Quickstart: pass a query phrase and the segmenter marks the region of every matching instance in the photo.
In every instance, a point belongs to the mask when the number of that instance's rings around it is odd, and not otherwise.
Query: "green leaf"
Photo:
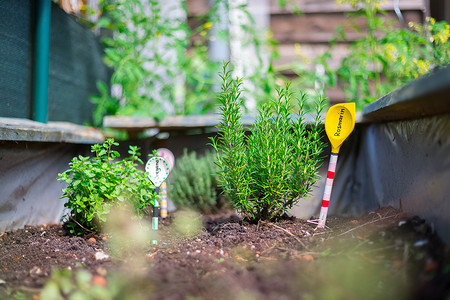
[[[40,294],[40,299],[57,300],[64,299],[61,294],[59,290],[59,288],[56,282],[50,281],[44,286],[44,287]]]

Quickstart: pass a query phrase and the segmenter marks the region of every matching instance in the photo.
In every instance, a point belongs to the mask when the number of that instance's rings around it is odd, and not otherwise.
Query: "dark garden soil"
[[[55,268],[86,269],[93,273],[92,285],[110,286],[117,285],[124,289],[119,299],[450,299],[450,268],[449,251],[425,221],[417,217],[408,218],[399,210],[389,207],[356,218],[332,217],[327,220],[327,228],[315,230],[315,225],[297,218],[287,219],[272,223],[264,222],[253,224],[242,221],[237,215],[227,214],[203,217],[203,230],[198,234],[188,238],[172,233],[173,218],[161,222],[159,244],[153,247],[149,242],[144,252],[133,252],[133,242],[129,240],[128,255],[114,253],[110,242],[111,236],[92,234],[76,237],[68,235],[60,224],[33,226],[0,234],[0,298],[8,299],[18,295],[39,299],[39,291]]]

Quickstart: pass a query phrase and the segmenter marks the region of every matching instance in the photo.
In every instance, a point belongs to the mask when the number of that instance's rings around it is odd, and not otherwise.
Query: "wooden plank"
[[[102,131],[92,127],[88,127],[66,122],[50,122],[47,124],[37,122],[25,119],[7,118],[0,118],[0,140],[7,141],[24,141],[47,142],[59,142],[81,144],[89,144],[100,143],[104,141],[105,137]]]
[[[290,2],[304,14],[313,13],[351,12],[356,10],[350,5],[339,5],[333,0],[295,0]],[[208,12],[209,6],[209,0],[188,0],[186,3],[189,17],[202,15]],[[425,10],[425,6],[423,0],[403,0],[399,2],[399,7],[401,11],[414,10]],[[278,0],[270,0],[270,14],[291,14],[295,13],[292,5],[288,5],[283,8],[279,7]],[[394,11],[394,1],[387,1],[381,5],[381,9],[388,11]]]
[[[341,5],[337,4],[335,0],[295,0],[291,1],[295,6],[298,9],[303,13],[307,14],[310,13],[323,13],[346,12],[356,11],[351,5]],[[399,2],[399,7],[402,12],[409,10],[416,10],[425,11],[425,6],[423,0],[403,0]],[[270,0],[270,10],[271,14],[292,14],[295,12],[292,5],[289,5],[284,8],[279,7],[277,0]],[[380,9],[387,11],[394,11],[394,1],[387,1],[381,5]]]
[[[209,9],[209,0],[187,0],[186,2],[186,6],[188,13],[189,17],[202,15],[207,13]]]
[[[103,126],[111,128],[121,130],[126,130],[132,128],[137,130],[151,128],[157,126],[157,122],[154,118],[150,117],[141,117],[119,116],[105,116],[103,120]]]
[[[359,33],[351,26],[349,21],[346,16],[340,13],[333,13],[331,14],[288,15],[276,15],[271,17],[271,27],[273,32],[273,36],[275,40],[281,43],[309,42],[320,43],[328,42],[336,36],[336,26],[342,26],[348,40],[352,41],[361,38],[365,32]],[[408,11],[403,13],[406,22],[421,22],[423,17],[423,13],[419,11]],[[351,18],[352,23],[365,30],[365,18]],[[386,20],[396,20],[397,18],[394,13],[387,13]]]
[[[364,120],[375,122],[423,118],[421,117],[450,113],[450,66],[446,66],[448,67],[436,69],[426,75],[421,77],[390,93],[365,107],[363,113]]]
[[[312,68],[315,66],[312,63],[316,58],[324,53],[329,50],[329,44],[322,44],[304,43],[296,45],[291,43],[289,44],[282,44],[278,47],[278,51],[280,55],[280,59],[273,62],[275,68],[292,64],[293,62],[303,63],[310,66]],[[333,59],[328,62],[330,67],[335,70],[340,64],[343,58],[347,56],[349,52],[347,43],[339,43],[333,48],[331,52]]]

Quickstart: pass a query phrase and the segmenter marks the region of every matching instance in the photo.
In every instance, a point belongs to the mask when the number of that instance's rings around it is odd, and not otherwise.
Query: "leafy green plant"
[[[222,89],[218,96],[220,106],[221,120],[217,137],[212,139],[212,144],[217,153],[217,164],[219,168],[219,182],[237,210],[241,212],[247,219],[272,219],[280,216],[310,192],[318,177],[317,172],[322,161],[321,154],[325,146],[321,139],[322,128],[320,114],[325,106],[325,100],[321,97],[316,101],[315,112],[312,123],[308,126],[305,120],[305,112],[303,105],[306,97],[303,93],[298,100],[299,111],[294,114],[292,101],[294,97],[289,85],[277,90],[278,97],[262,106],[259,111],[259,115],[251,129],[251,135],[247,136],[241,122],[241,79],[231,79],[231,72],[225,65],[221,76],[223,80]]]
[[[388,22],[384,16],[385,12],[380,9],[381,0],[336,0],[340,4],[350,4],[359,10],[352,13],[353,16],[365,18],[366,22],[367,33],[362,38],[351,43],[350,48],[350,53],[342,62],[339,68],[335,71],[327,67],[328,74],[328,84],[335,85],[340,81],[347,101],[354,101],[357,105],[357,109],[361,110],[365,104],[369,103],[422,75],[427,74],[432,68],[450,64],[450,44],[448,40],[450,36],[450,26],[445,21],[437,22],[432,18],[427,18],[424,25],[409,22],[409,29],[395,27],[397,22]],[[327,66],[326,60],[331,58],[330,52],[320,58],[321,63]],[[365,33],[363,29],[355,25],[353,26],[359,33]],[[340,32],[340,38],[346,39],[345,33]],[[332,48],[336,41],[332,41],[331,46]]]
[[[103,300],[114,299],[115,293],[115,289],[108,288],[108,287],[92,283],[93,276],[86,270],[81,269],[76,271],[75,272],[67,269],[61,270],[54,270],[50,279],[46,283],[40,294],[40,299],[54,300],[67,299]]]
[[[111,31],[111,36],[105,36],[102,40],[105,46],[105,55],[104,59],[107,65],[113,68],[110,84],[115,91],[113,95],[103,88],[104,84],[99,87],[101,95],[91,98],[97,105],[94,113],[96,125],[100,125],[104,114],[139,115],[157,117],[161,117],[168,108],[163,105],[171,106],[170,110],[174,110],[175,93],[177,81],[179,62],[183,59],[188,43],[186,37],[189,29],[183,17],[175,17],[167,18],[162,15],[162,1],[154,0],[104,0],[99,3],[102,10],[102,16],[96,24],[94,28],[106,28]],[[173,55],[167,55],[167,49],[174,49]]]
[[[66,227],[73,233],[81,234],[83,230],[98,231],[106,220],[112,205],[119,205],[123,202],[131,202],[133,208],[138,216],[148,213],[147,207],[153,204],[153,185],[145,173],[137,168],[138,163],[143,163],[140,157],[139,148],[131,145],[128,151],[130,157],[118,160],[120,154],[116,151],[112,150],[112,146],[119,146],[113,139],[108,139],[101,145],[93,145],[91,151],[96,155],[92,157],[81,156],[73,158],[69,169],[58,175],[58,180],[66,182],[68,186],[63,191],[62,199],[67,197],[67,201],[64,206],[70,210],[63,218]]]
[[[177,207],[194,209],[202,213],[210,213],[215,212],[223,206],[224,199],[220,196],[221,192],[217,181],[216,174],[219,168],[215,165],[216,157],[216,152],[208,151],[202,156],[198,156],[196,152],[190,152],[189,154],[185,148],[183,154],[178,160],[172,172],[169,182],[169,194],[170,198]]]
[[[181,7],[177,8],[177,12],[185,12],[176,17],[164,15],[164,0],[103,0],[99,2],[101,17],[97,23],[92,25],[96,29],[107,29],[111,33],[102,39],[105,46],[105,61],[113,70],[110,83],[97,83],[99,94],[92,96],[92,101],[97,104],[94,114],[94,125],[100,126],[104,115],[122,115],[149,116],[160,118],[167,114],[202,114],[214,112],[216,108],[215,94],[221,81],[217,76],[222,62],[212,60],[210,56],[209,43],[218,39],[228,43],[230,36],[226,25],[221,28],[220,23],[230,23],[228,11],[239,11],[243,22],[240,29],[247,34],[241,42],[250,44],[254,48],[257,61],[253,67],[245,70],[251,90],[244,91],[258,102],[274,92],[276,78],[282,78],[272,66],[263,61],[263,48],[268,50],[271,62],[277,54],[275,41],[265,32],[255,29],[255,22],[245,4],[219,0],[210,1],[210,7],[206,13],[191,18],[190,23],[185,19],[188,14],[186,1],[181,1]],[[279,1],[279,6],[294,5],[289,1]],[[115,91],[110,94],[109,85]]]

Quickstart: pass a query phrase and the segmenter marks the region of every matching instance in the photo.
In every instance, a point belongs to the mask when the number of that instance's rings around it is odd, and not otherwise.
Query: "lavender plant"
[[[183,155],[177,161],[169,180],[169,194],[170,198],[178,208],[189,208],[206,214],[216,212],[224,206],[224,198],[219,196],[221,190],[218,186],[216,175],[218,169],[215,163],[216,159],[216,153],[210,150],[206,151],[204,155],[199,155],[195,152],[189,152],[184,148]]]
[[[302,93],[297,100],[299,109],[295,114],[293,108],[294,93],[290,89],[289,84],[277,90],[278,97],[262,105],[259,111],[259,115],[251,129],[251,135],[246,135],[241,122],[241,109],[243,102],[241,95],[241,79],[231,79],[231,70],[225,65],[220,75],[223,81],[222,90],[218,96],[221,121],[218,127],[219,131],[217,137],[212,139],[212,145],[217,153],[217,164],[219,168],[219,182],[225,192],[230,198],[235,208],[245,217],[251,220],[258,219],[269,220],[281,216],[301,199],[309,194],[318,177],[317,173],[322,161],[321,154],[325,146],[321,139],[322,128],[320,115],[325,105],[326,100],[320,96],[315,102],[315,110],[313,120],[309,125],[305,121],[306,113],[304,107],[306,96]]]

